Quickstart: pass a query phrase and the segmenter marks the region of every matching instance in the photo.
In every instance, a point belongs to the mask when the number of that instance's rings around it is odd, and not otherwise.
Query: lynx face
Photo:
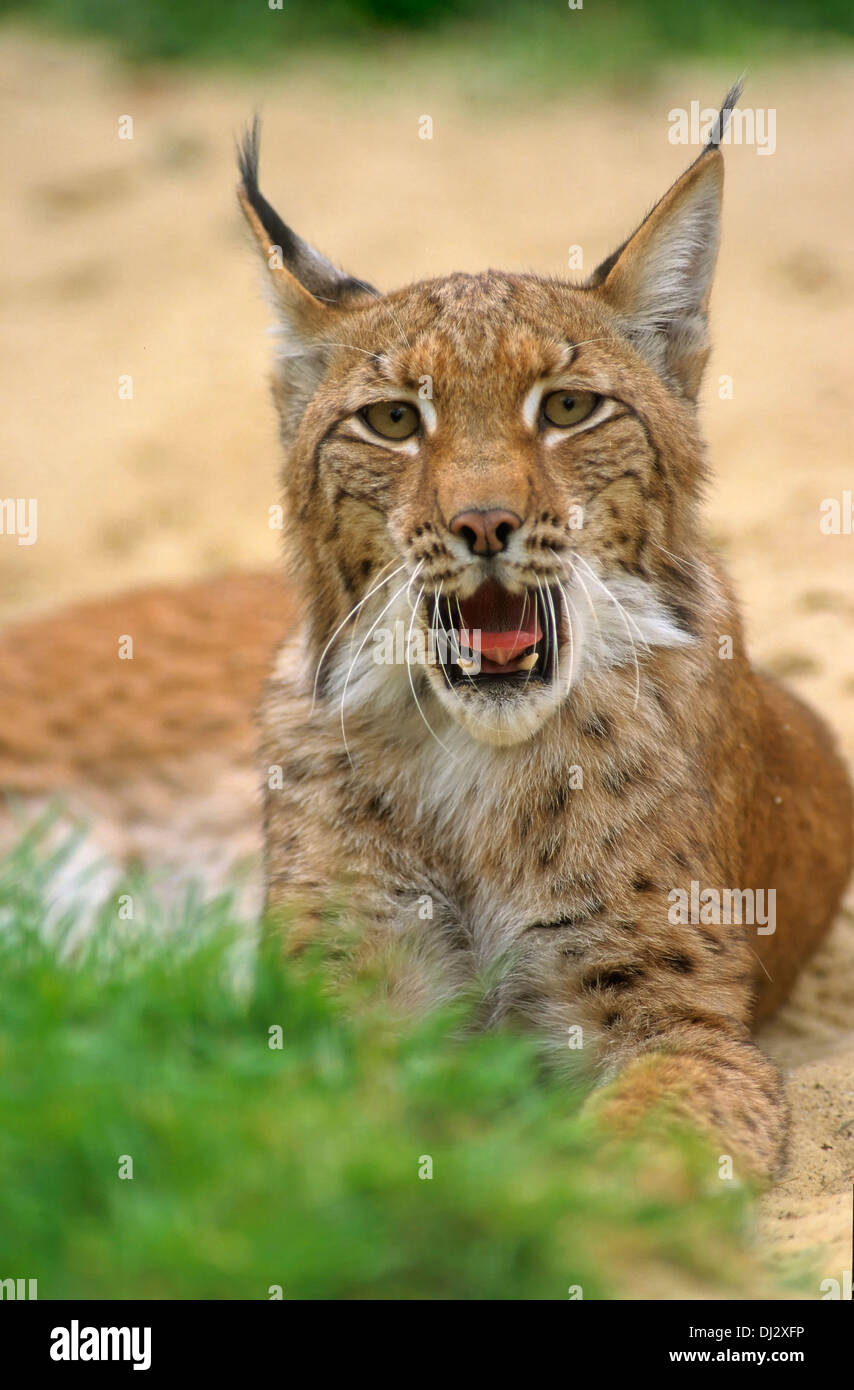
[[[288,459],[285,476],[290,552],[304,591],[316,689],[347,708],[422,703],[431,689],[448,715],[481,741],[506,745],[528,738],[549,719],[589,668],[636,661],[646,647],[690,644],[703,577],[679,564],[692,533],[694,504],[704,469],[693,404],[707,350],[706,309],[716,250],[722,159],[710,146],[664,198],[635,235],[581,287],[524,274],[455,275],[384,296],[336,270],[285,227],[257,190],[257,130],[242,153],[241,203],[270,268],[281,345],[274,387]],[[377,660],[380,638],[404,634],[392,663]]]

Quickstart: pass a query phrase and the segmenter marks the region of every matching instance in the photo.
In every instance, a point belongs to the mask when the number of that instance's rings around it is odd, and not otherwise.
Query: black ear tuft
[[[260,151],[261,121],[257,112],[237,147],[238,166],[244,193],[262,224],[271,244],[281,247],[284,260],[287,264],[296,257],[298,250],[297,238],[259,191],[258,176]]]
[[[340,271],[296,234],[281,218],[260,192],[258,181],[261,123],[257,113],[237,146],[237,159],[241,182],[239,194],[251,208],[260,223],[270,247],[280,248],[283,263],[308,291],[318,298],[329,302],[338,303],[361,296],[379,297],[379,292],[371,286]]]
[[[731,112],[735,107],[743,91],[744,79],[742,75],[733,85],[727,93],[714,125],[706,142],[706,149],[719,147],[725,134],[728,125]]]
[[[259,115],[255,112],[252,122],[237,145],[237,160],[242,183],[248,195],[258,191],[258,171],[260,148],[261,120]]]

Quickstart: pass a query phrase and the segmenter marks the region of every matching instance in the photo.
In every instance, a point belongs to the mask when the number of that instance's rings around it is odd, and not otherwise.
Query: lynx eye
[[[601,397],[595,393],[587,390],[566,389],[550,393],[542,400],[542,409],[544,417],[550,424],[560,427],[567,427],[582,421],[592,414]]]
[[[369,426],[382,437],[399,440],[406,439],[415,433],[420,421],[418,411],[411,405],[403,401],[389,401],[372,404],[364,408],[362,415]]]

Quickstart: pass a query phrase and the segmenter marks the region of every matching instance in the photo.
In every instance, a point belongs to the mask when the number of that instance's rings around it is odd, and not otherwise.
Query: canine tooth
[[[475,660],[459,657],[456,664],[464,671],[471,670],[475,665]]]
[[[539,653],[535,651],[529,655],[520,659],[518,663],[518,669],[525,670],[532,670],[538,659]]]

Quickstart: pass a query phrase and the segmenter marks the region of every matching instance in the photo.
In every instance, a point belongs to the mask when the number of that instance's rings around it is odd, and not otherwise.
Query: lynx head
[[[690,644],[698,598],[693,572],[676,558],[691,552],[704,457],[694,405],[708,351],[707,309],[717,249],[722,181],[721,135],[740,91],[731,90],[711,141],[627,240],[582,285],[530,274],[455,274],[385,294],[338,270],[286,226],[258,190],[258,123],[240,149],[240,203],[264,259],[276,317],[275,395],[286,458],[284,480],[288,550],[305,598],[311,670],[318,698],[393,715],[403,700],[460,724],[482,742],[507,745],[529,738],[565,703],[589,671],[630,665],[648,647]]]

